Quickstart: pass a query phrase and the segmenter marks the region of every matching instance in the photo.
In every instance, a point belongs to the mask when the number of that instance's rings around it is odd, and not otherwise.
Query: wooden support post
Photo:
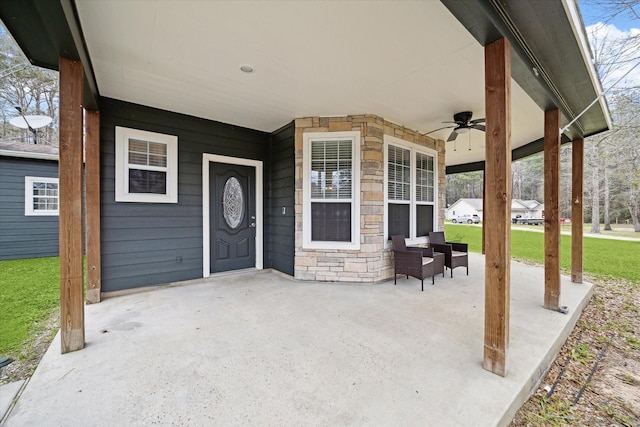
[[[86,242],[87,264],[87,283],[86,302],[91,303],[99,303],[101,296],[101,256],[100,233],[100,119],[99,112],[85,110],[85,147],[86,207]]]
[[[551,310],[559,310],[560,288],[560,231],[559,208],[560,182],[560,109],[545,111],[544,138],[544,241],[545,265],[545,282],[544,307]]]
[[[485,246],[486,244],[485,239],[486,233],[485,235],[484,208],[484,201],[486,197],[486,163],[485,166],[483,170],[483,186],[482,190],[483,210],[483,218],[481,226],[482,234],[482,247],[481,252],[483,255],[486,254]]]
[[[64,353],[83,349],[85,342],[84,320],[82,226],[82,168],[83,110],[81,105],[83,89],[83,68],[81,62],[61,57],[59,64],[59,219],[60,292],[61,328],[61,348]]]
[[[571,260],[572,282],[577,283],[582,283],[583,279],[583,231],[584,221],[583,214],[584,152],[584,139],[577,139],[572,142],[572,253]]]
[[[507,355],[509,344],[510,300],[510,220],[512,191],[511,186],[511,50],[509,40],[502,38],[485,47],[485,95],[486,131],[485,196],[483,206],[483,217],[486,247],[485,264],[485,319],[483,368],[504,377],[507,372]]]

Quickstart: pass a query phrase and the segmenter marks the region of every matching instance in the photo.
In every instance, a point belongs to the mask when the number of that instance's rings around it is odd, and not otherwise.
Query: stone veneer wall
[[[373,115],[355,115],[343,117],[312,117],[295,119],[295,277],[304,280],[368,282],[376,282],[392,277],[393,273],[390,250],[384,248],[384,165],[383,138],[385,134],[435,150],[438,154],[438,177],[437,226],[439,230],[444,230],[445,202],[445,145],[443,140],[436,140]],[[341,250],[303,249],[302,223],[303,219],[303,134],[310,132],[338,132],[341,131],[361,131],[360,174],[360,217],[361,223],[360,250]]]

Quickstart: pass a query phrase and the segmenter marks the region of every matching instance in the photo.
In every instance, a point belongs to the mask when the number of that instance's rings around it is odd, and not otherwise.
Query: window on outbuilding
[[[430,231],[434,231],[435,218],[436,182],[436,165],[437,153],[433,150],[415,146],[393,137],[385,136],[385,178],[386,182],[385,207],[386,222],[385,226],[387,239],[392,235],[402,235],[412,240],[418,241],[425,240]]]
[[[40,177],[25,176],[25,216],[58,216],[59,204],[58,178]]]
[[[303,178],[304,197],[303,246],[307,248],[319,248],[334,249],[345,248],[354,249],[359,247],[359,158],[360,132],[335,132],[333,133],[317,133],[305,134],[303,150],[304,173]]]
[[[177,146],[177,140],[176,136],[120,127],[116,127],[116,201],[125,202],[177,203],[177,179],[178,175]]]

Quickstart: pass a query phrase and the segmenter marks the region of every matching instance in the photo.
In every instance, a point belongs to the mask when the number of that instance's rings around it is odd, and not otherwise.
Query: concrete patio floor
[[[99,304],[86,306],[86,349],[62,355],[58,334],[5,422],[5,426],[254,425],[386,425],[489,426],[508,424],[566,339],[592,293],[592,284],[573,284],[563,275],[561,304],[570,307],[567,315],[543,309],[544,269],[512,262],[509,370],[505,379],[482,369],[484,310],[484,256],[470,253],[470,276],[456,268],[454,278],[437,276],[435,287],[425,281],[425,291],[421,293],[419,280],[399,278],[397,287],[390,281],[372,285],[296,281],[270,271],[220,276],[187,284],[109,298]]]

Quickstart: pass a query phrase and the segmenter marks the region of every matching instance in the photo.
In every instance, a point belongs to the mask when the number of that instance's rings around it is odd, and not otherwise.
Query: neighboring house
[[[12,142],[0,142],[0,260],[53,256],[57,256],[59,251],[58,226],[58,149],[54,146]]]
[[[511,214],[512,218],[516,218],[519,214],[521,218],[538,218],[536,219],[544,218],[544,204],[541,203],[535,200],[529,200],[513,199],[511,207]]]
[[[455,202],[448,207],[446,211],[446,219],[450,220],[455,217],[470,215],[468,216],[478,215],[481,221],[483,218],[483,200],[474,198],[460,198]]]
[[[428,1],[420,2],[119,2],[27,0],[20,2],[0,2],[0,17],[33,64],[57,70],[62,58],[82,62],[84,73],[84,109],[99,112],[100,167],[100,171],[101,291],[105,292],[205,277],[217,272],[249,268],[271,268],[305,280],[377,282],[393,275],[389,236],[403,233],[411,243],[426,243],[428,231],[443,230],[445,213],[445,174],[483,168],[485,133],[474,129],[454,141],[448,141],[452,128],[434,131],[460,111],[473,111],[474,120],[490,114],[485,108],[485,46],[505,38],[511,41],[513,88],[505,86],[516,123],[509,127],[514,160],[542,149],[545,110],[557,105],[564,126],[601,93],[575,1],[543,2]],[[609,127],[608,109],[601,99],[564,132],[563,142],[604,131]],[[469,131],[468,123],[461,123],[459,132]]]
[[[475,198],[460,198],[446,209],[446,218],[451,219],[458,216],[471,215],[478,215],[482,221],[483,217],[483,200]],[[543,218],[544,205],[535,200],[527,200],[513,199],[511,205],[511,215],[513,219],[519,215],[523,218]]]

